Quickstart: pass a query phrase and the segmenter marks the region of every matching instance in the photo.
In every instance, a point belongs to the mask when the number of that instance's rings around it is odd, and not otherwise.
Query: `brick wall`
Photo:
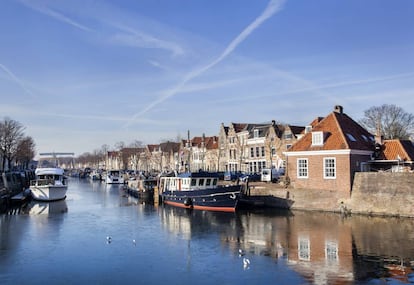
[[[348,155],[325,155],[327,156],[309,155],[311,156],[289,157],[288,170],[288,174],[291,180],[291,183],[294,188],[316,189],[325,190],[331,190],[347,192],[351,192],[351,181],[350,160]],[[324,165],[323,163],[324,159],[329,157],[336,157],[336,179],[324,179]],[[297,178],[297,158],[308,158],[308,179]]]
[[[349,207],[353,213],[375,214],[380,215],[414,216],[414,173],[371,172],[357,172],[355,176]]]

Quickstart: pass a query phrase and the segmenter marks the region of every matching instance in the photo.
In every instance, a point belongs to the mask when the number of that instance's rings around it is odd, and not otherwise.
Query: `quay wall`
[[[375,215],[398,216],[414,217],[414,173],[396,172],[357,172],[355,176],[351,197],[347,205],[352,213],[357,213]]]
[[[283,198],[288,197],[294,201],[291,209],[296,210],[324,211],[341,213],[345,210],[346,213],[357,214],[381,216],[393,216],[410,217],[414,218],[414,173],[370,172],[357,172],[354,178],[352,190],[350,194],[346,195],[341,191],[318,189],[292,188],[285,188],[279,184],[258,182],[251,185],[251,193],[255,195],[272,195]]]

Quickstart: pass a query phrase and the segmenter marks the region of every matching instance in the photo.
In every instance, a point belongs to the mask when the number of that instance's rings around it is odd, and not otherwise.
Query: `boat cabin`
[[[31,181],[31,185],[33,186],[35,185],[39,186],[46,185],[66,185],[66,179],[63,175],[55,174],[41,174],[36,176],[36,180]]]
[[[218,176],[210,173],[184,173],[177,176],[171,177],[160,177],[160,187],[161,191],[179,191],[184,190],[182,191],[196,190],[207,189],[216,187],[218,182]]]

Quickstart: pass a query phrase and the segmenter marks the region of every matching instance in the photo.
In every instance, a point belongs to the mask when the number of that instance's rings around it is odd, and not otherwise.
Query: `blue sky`
[[[410,113],[414,113],[414,0],[317,0],[255,1],[239,0],[112,0],[1,0],[0,8],[0,117],[6,116],[18,121],[25,127],[25,133],[34,138],[38,152],[55,151],[73,152],[77,155],[97,149],[106,144],[112,147],[122,140],[126,145],[136,140],[149,144],[186,137],[189,129],[191,136],[218,135],[221,122],[263,123],[273,120],[294,125],[306,125],[318,116],[325,116],[339,103],[346,113],[358,121],[366,109],[386,103],[400,106]]]

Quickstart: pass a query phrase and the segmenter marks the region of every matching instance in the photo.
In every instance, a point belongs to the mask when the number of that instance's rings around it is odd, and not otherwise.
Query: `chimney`
[[[341,114],[343,113],[343,107],[340,105],[335,105],[334,110],[334,112]]]

